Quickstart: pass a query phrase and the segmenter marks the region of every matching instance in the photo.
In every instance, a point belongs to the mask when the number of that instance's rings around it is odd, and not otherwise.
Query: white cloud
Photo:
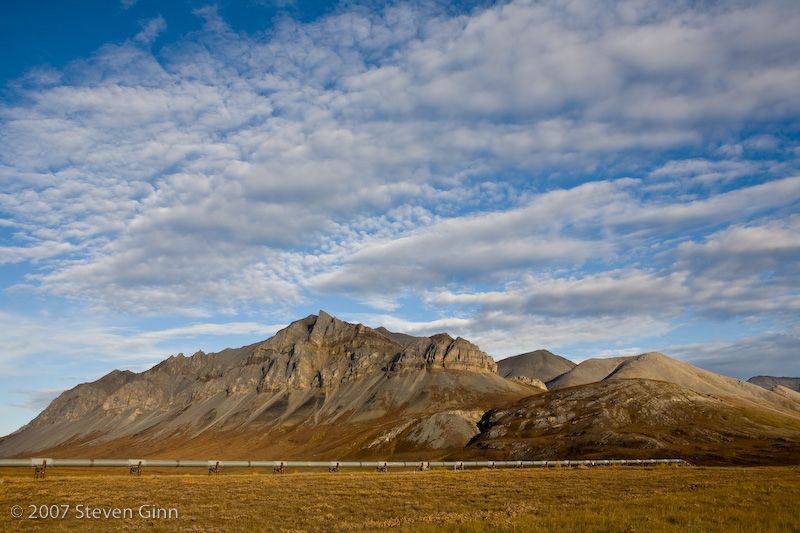
[[[46,366],[53,365],[63,369],[82,361],[89,361],[97,365],[101,363],[114,365],[123,364],[127,366],[141,364],[149,367],[168,356],[173,345],[168,343],[174,339],[184,342],[191,338],[200,337],[207,339],[216,336],[255,336],[266,339],[284,326],[263,324],[255,322],[199,323],[179,327],[144,331],[101,324],[97,316],[66,318],[41,316],[36,319],[14,316],[2,311],[0,315],[0,333],[5,341],[5,347],[0,357],[9,375],[29,372],[23,369],[29,362],[36,361]]]
[[[797,178],[788,178],[698,200],[649,203],[638,197],[639,183],[631,180],[589,183],[567,190],[557,190],[533,196],[524,206],[508,210],[440,219],[404,234],[358,240],[341,253],[340,264],[312,278],[309,285],[317,290],[389,295],[408,290],[424,291],[433,286],[469,287],[475,283],[506,286],[500,293],[478,293],[489,299],[503,293],[502,305],[521,305],[537,293],[537,308],[554,314],[559,306],[568,314],[574,309],[621,308],[626,301],[631,309],[657,301],[662,308],[676,310],[697,302],[701,295],[709,294],[709,287],[692,279],[702,275],[703,266],[685,264],[700,245],[692,241],[678,242],[677,248],[662,242],[678,232],[725,225],[742,217],[795,203],[800,196]],[[780,263],[796,264],[791,229],[773,230],[770,236],[783,242],[781,250],[764,238],[764,232],[748,230],[750,244],[759,243],[760,249],[750,250],[739,262],[751,261],[750,272],[779,268]],[[614,271],[615,266],[634,260],[648,260],[654,245],[669,250],[657,257],[677,263],[661,273],[662,264],[654,264],[651,271],[632,270]],[[428,300],[436,304],[479,304],[467,288],[466,293],[457,296],[448,291]],[[711,249],[713,240],[703,248],[735,270],[737,265],[727,262],[737,249],[726,242]],[[577,273],[589,261],[600,262],[608,269],[605,274],[585,275]],[[517,283],[524,278],[539,280],[533,286],[525,282],[527,298],[521,298]],[[553,278],[535,273],[562,270]],[[738,287],[743,293],[755,288]]]
[[[75,247],[69,243],[54,241],[44,241],[34,246],[24,246],[6,247],[0,246],[0,265],[17,263],[25,261],[37,262],[41,260],[66,254],[73,251]]]
[[[675,266],[690,269],[697,274],[710,279],[727,280],[757,278],[766,283],[765,274],[773,281],[793,285],[792,278],[796,279],[798,264],[800,260],[800,215],[793,215],[783,219],[759,224],[733,225],[708,236],[702,243],[694,242],[681,243],[674,251],[665,256],[680,263]]]
[[[26,409],[30,409],[35,412],[39,412],[45,409],[50,403],[54,399],[67,389],[59,388],[35,390],[34,389],[19,388],[10,390],[11,393],[25,395],[25,400],[20,404],[10,404],[11,406]]]
[[[495,312],[506,310],[533,316],[556,317],[617,315],[622,316],[649,314],[666,317],[679,315],[687,301],[691,300],[690,289],[684,285],[685,274],[680,273],[662,277],[653,273],[632,271],[612,271],[597,275],[589,275],[579,278],[529,277],[516,287],[500,292],[461,294],[442,292],[431,296],[428,301],[442,305],[483,305]]]
[[[447,332],[453,335],[460,335],[459,331],[465,330],[471,322],[469,319],[455,318],[447,318],[423,322],[407,320],[405,320],[393,315],[387,315],[371,314],[369,315],[353,315],[350,319],[362,322],[372,327],[384,327],[391,331],[399,332],[417,336],[430,336],[440,333]]]
[[[649,174],[658,180],[692,180],[711,185],[717,182],[728,183],[749,175],[763,172],[765,169],[755,161],[728,160],[716,160],[695,158],[696,159],[676,160],[670,161]]]
[[[142,31],[135,36],[133,40],[148,44],[152,44],[158,37],[162,33],[166,30],[167,26],[166,22],[162,15],[159,16],[142,24]],[[131,4],[125,7],[130,7]]]
[[[645,315],[622,317],[607,316],[601,317],[550,318],[516,313],[512,310],[489,312],[467,318],[446,318],[423,322],[403,319],[390,315],[355,315],[349,318],[377,327],[381,325],[392,331],[416,335],[431,335],[444,332],[465,338],[476,344],[484,351],[497,358],[501,358],[540,348],[551,348],[582,343],[615,342],[625,343],[642,337],[645,330],[648,336],[664,334],[674,328],[669,323]]]
[[[665,198],[662,205],[655,205],[650,208],[640,210],[632,215],[626,214],[616,222],[652,231],[678,230],[692,227],[699,229],[750,216],[772,209],[793,204],[800,198],[800,176],[793,176],[714,195],[705,198],[688,201],[677,201]]]
[[[757,375],[788,376],[793,377],[800,376],[800,360],[797,356],[798,336],[796,327],[783,331],[769,331],[757,336],[745,337],[730,341],[716,341],[668,347],[665,351],[683,360],[708,370],[736,377],[745,380]]]

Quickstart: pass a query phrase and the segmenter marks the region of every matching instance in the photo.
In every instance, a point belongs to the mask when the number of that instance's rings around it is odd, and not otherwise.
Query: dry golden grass
[[[141,476],[132,476],[123,470],[49,469],[45,480],[35,480],[28,469],[0,469],[0,531],[103,530],[147,529],[153,531],[326,531],[330,530],[473,531],[706,531],[777,532],[800,531],[800,518],[795,507],[800,499],[800,468],[620,468],[451,471],[378,473],[363,471],[285,473],[278,475],[263,471],[231,470],[212,477],[197,470],[180,469],[144,472]],[[135,517],[124,519],[78,519],[77,505],[106,509],[131,507]],[[30,505],[70,505],[65,519],[29,519]],[[177,509],[178,519],[139,519],[137,509],[144,504]],[[24,518],[15,519],[10,515],[13,505],[23,506]]]

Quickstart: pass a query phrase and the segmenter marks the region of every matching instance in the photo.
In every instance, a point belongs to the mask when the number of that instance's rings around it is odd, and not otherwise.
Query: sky
[[[0,407],[0,435],[12,432],[36,416],[60,392],[118,369],[142,371],[172,354],[216,351],[262,341],[293,321],[323,310],[344,320],[419,335],[445,332],[468,339],[497,359],[544,347],[574,361],[655,351],[740,380],[756,375],[800,376],[800,6],[796,0],[734,1],[567,0],[437,1],[141,0],[71,2],[32,0],[0,3]]]

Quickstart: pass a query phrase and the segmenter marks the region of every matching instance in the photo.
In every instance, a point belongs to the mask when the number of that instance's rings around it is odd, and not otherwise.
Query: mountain
[[[540,380],[544,382],[548,382],[569,371],[577,365],[573,362],[545,350],[538,350],[506,358],[497,362],[498,373],[503,377],[510,379],[521,377]]]
[[[753,384],[707,371],[656,352],[649,352],[637,356],[603,359],[590,359],[582,362],[566,373],[547,383],[548,390],[556,390],[600,381],[630,379],[643,379],[663,381],[674,383],[696,393],[723,396],[762,404],[766,400],[767,404],[800,411],[800,402],[783,394],[778,394]]]
[[[747,380],[748,382],[759,386],[769,390],[774,390],[774,387],[781,386],[796,392],[800,392],[800,378],[796,377],[784,377],[762,376],[755,376]]]
[[[426,337],[414,337],[344,322],[322,312],[295,322],[264,342],[210,354],[199,352],[190,357],[173,356],[141,374],[115,371],[94,382],[83,384],[63,393],[27,426],[0,440],[0,456],[25,454],[131,456],[205,457],[212,454],[246,458],[270,456],[287,458],[400,456],[405,451],[417,455],[422,451],[435,454],[462,447],[479,432],[475,424],[487,410],[542,391],[498,376],[495,361],[468,341],[443,334]]]
[[[568,371],[546,382],[549,390],[553,390],[601,381],[612,375],[619,365],[626,361],[628,358],[622,357],[617,358],[605,358],[589,359],[580,363]]]
[[[321,311],[293,323],[266,341],[216,353],[172,356],[145,372],[114,371],[92,383],[82,384],[62,394],[26,426],[0,440],[0,458],[13,456],[287,460],[529,458],[547,459],[590,458],[682,457],[705,464],[796,464],[800,459],[800,393],[777,384],[771,392],[754,384],[715,374],[654,352],[632,357],[587,360],[577,365],[541,349],[497,363],[471,342],[444,334],[419,337],[343,322]],[[524,383],[542,378],[548,378],[549,391]]]
[[[730,464],[797,464],[800,460],[800,413],[739,400],[698,393],[676,384],[662,381],[620,378],[552,391],[525,398],[509,408],[490,411],[481,421],[481,433],[457,457],[461,459],[522,459],[683,458],[695,464],[719,465]]]

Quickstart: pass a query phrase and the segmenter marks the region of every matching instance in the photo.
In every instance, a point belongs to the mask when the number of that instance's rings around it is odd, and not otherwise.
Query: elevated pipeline
[[[452,468],[458,470],[469,468],[513,468],[599,466],[648,466],[663,465],[691,466],[683,459],[621,459],[559,460],[483,461],[336,461],[220,460],[176,460],[154,459],[88,459],[66,458],[26,458],[24,459],[0,459],[0,468],[10,467],[49,468],[65,467],[76,468],[92,467],[165,468],[179,467],[219,469],[224,468],[263,468],[267,469],[310,468],[326,468],[338,470],[348,468],[369,468],[381,470],[411,468],[426,470],[432,468]]]

